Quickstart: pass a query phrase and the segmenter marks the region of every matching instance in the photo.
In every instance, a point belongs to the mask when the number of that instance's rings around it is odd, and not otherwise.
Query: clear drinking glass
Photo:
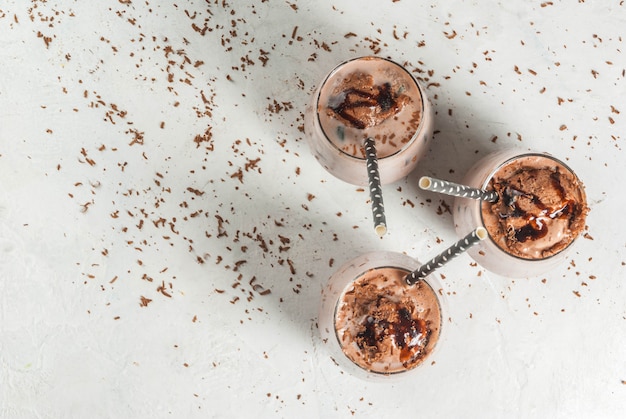
[[[366,138],[371,137],[375,140],[381,184],[392,183],[410,174],[427,150],[433,131],[433,118],[431,106],[423,89],[411,74],[402,66],[388,59],[370,56],[352,59],[340,64],[329,73],[314,93],[305,114],[305,132],[313,155],[327,171],[342,180],[355,185],[364,185],[368,183],[365,153],[363,145]]]
[[[499,190],[500,199],[496,204],[465,198],[454,198],[453,217],[457,233],[460,237],[479,226],[486,227],[490,237],[467,251],[471,257],[484,268],[497,274],[514,278],[536,276],[553,269],[564,262],[572,244],[585,227],[585,219],[588,211],[583,184],[569,167],[558,159],[545,153],[527,152],[510,149],[489,154],[475,164],[467,173],[462,184],[480,189]]]
[[[323,290],[318,323],[322,341],[333,360],[345,370],[361,378],[371,380],[387,380],[391,377],[405,377],[407,373],[419,370],[419,366],[431,364],[435,358],[437,348],[441,345],[443,320],[447,310],[445,298],[440,285],[433,274],[414,285],[408,285],[404,279],[407,274],[420,267],[420,263],[407,255],[393,252],[379,251],[364,254],[346,263],[331,276]]]

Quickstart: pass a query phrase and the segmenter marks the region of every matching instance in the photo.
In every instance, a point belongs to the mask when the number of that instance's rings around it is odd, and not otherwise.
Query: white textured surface
[[[626,409],[626,231],[619,219],[626,205],[623,189],[626,77],[625,39],[626,6],[606,1],[297,1],[187,1],[172,5],[154,1],[67,2],[6,0],[0,3],[0,368],[0,416],[8,418],[243,417],[399,417],[621,417]],[[449,297],[450,319],[442,360],[407,383],[366,383],[341,373],[319,347],[315,321],[321,283],[345,260],[365,251],[380,249],[404,251],[425,261],[456,240],[447,206],[453,200],[418,189],[417,181],[422,174],[458,181],[471,164],[486,152],[512,145],[551,153],[569,162],[586,184],[590,207],[588,239],[579,240],[568,263],[543,277],[514,281],[485,272],[464,255],[440,271]],[[367,192],[332,179],[309,155],[300,127],[308,95],[324,74],[342,60],[375,51],[407,65],[425,83],[436,110],[435,140],[422,165],[407,179],[384,189],[389,233],[381,240],[372,231]],[[211,142],[193,142],[210,128]],[[272,292],[261,296],[257,284]],[[141,307],[141,296],[153,300]]]

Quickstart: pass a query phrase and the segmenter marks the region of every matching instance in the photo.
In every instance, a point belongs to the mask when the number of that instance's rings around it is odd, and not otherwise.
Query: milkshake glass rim
[[[315,118],[323,134],[325,140],[336,150],[342,155],[360,161],[365,161],[367,158],[355,156],[346,152],[337,146],[328,136],[321,122],[319,114],[319,103],[323,88],[330,78],[338,72],[341,67],[352,62],[363,59],[374,60],[383,60],[396,66],[408,75],[415,85],[420,96],[421,102],[420,110],[421,112],[420,121],[412,137],[403,147],[388,155],[377,160],[381,161],[390,158],[404,151],[418,139],[418,134],[421,130],[424,124],[425,96],[419,83],[415,77],[403,66],[391,59],[372,55],[366,55],[345,60],[334,67],[325,77],[319,87],[315,101]]]
[[[520,153],[508,158],[503,162],[499,164],[488,174],[483,183],[478,186],[482,189],[485,189],[495,174],[502,168],[516,160],[528,157],[543,157],[552,160],[567,170],[579,181],[579,189],[586,203],[586,194],[584,188],[580,186],[582,183],[576,173],[565,163],[560,159],[546,152],[528,151],[520,151]],[[569,242],[564,248],[549,256],[541,258],[525,258],[515,255],[499,246],[490,234],[487,235],[491,243],[495,245],[498,249],[507,255],[512,257],[518,260],[530,263],[537,262],[543,262],[560,255],[571,247],[578,237],[576,237]],[[477,200],[479,207],[480,221],[483,227],[485,226],[482,207],[484,202]],[[508,152],[515,152],[515,148],[510,148]]]

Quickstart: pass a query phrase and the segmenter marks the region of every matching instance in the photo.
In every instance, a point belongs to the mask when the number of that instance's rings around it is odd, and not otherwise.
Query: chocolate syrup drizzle
[[[544,221],[546,218],[555,219],[562,219],[569,218],[571,224],[579,211],[577,211],[577,204],[574,200],[566,199],[566,193],[561,184],[560,177],[558,170],[550,175],[552,187],[558,192],[561,203],[555,207],[551,207],[547,205],[536,195],[513,187],[509,185],[500,184],[498,189],[502,190],[501,194],[503,203],[509,211],[503,212],[499,212],[500,219],[515,218],[521,218],[525,220],[526,224],[512,233],[517,241],[522,243],[531,240],[536,240],[545,237],[548,233],[548,227]],[[521,208],[519,201],[520,196],[530,200],[538,210],[538,212],[529,212]]]
[[[400,351],[400,360],[405,362],[410,360],[414,352],[414,347],[426,347],[430,337],[430,330],[426,327],[426,322],[422,319],[412,317],[410,311],[405,307],[401,305],[397,305],[396,310],[398,314],[398,320],[393,322],[369,316],[362,325],[365,329],[357,334],[357,341],[360,348],[364,349],[367,347],[377,347],[379,342],[382,342],[387,336],[392,335],[394,340]]]
[[[350,88],[344,91],[344,100],[338,105],[329,108],[355,128],[359,129],[363,129],[367,128],[367,124],[363,121],[353,116],[349,111],[357,108],[364,107],[370,108],[379,107],[383,113],[393,109],[393,113],[397,113],[399,109],[398,103],[392,92],[391,84],[387,82],[376,89],[377,93],[373,93],[354,88]],[[354,96],[361,100],[353,100]]]

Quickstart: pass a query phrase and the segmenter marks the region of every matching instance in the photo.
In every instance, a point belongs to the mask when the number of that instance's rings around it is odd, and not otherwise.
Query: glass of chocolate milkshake
[[[413,285],[408,285],[404,277],[421,266],[418,261],[401,253],[379,251],[364,254],[348,262],[332,275],[323,291],[318,324],[323,344],[328,348],[333,360],[345,370],[363,379],[387,379],[392,376],[401,378],[421,365],[433,363],[435,349],[441,340],[442,332],[442,322],[445,301],[438,282],[433,274]]]
[[[545,153],[532,153],[509,149],[487,155],[473,166],[466,175],[463,184],[469,186],[498,192],[499,200],[494,203],[465,198],[455,198],[453,216],[457,233],[463,235],[480,225],[487,229],[490,237],[468,251],[471,257],[486,269],[500,275],[515,278],[535,276],[553,269],[564,261],[571,245],[584,229],[588,208],[583,184],[565,163]]]
[[[409,174],[427,150],[433,128],[432,110],[423,89],[406,69],[392,61],[377,57],[361,57],[344,62],[330,72],[315,92],[305,115],[305,131],[312,153],[325,169],[338,178],[354,185],[366,185],[368,181],[364,140],[369,137],[375,140],[381,184],[393,183]]]

